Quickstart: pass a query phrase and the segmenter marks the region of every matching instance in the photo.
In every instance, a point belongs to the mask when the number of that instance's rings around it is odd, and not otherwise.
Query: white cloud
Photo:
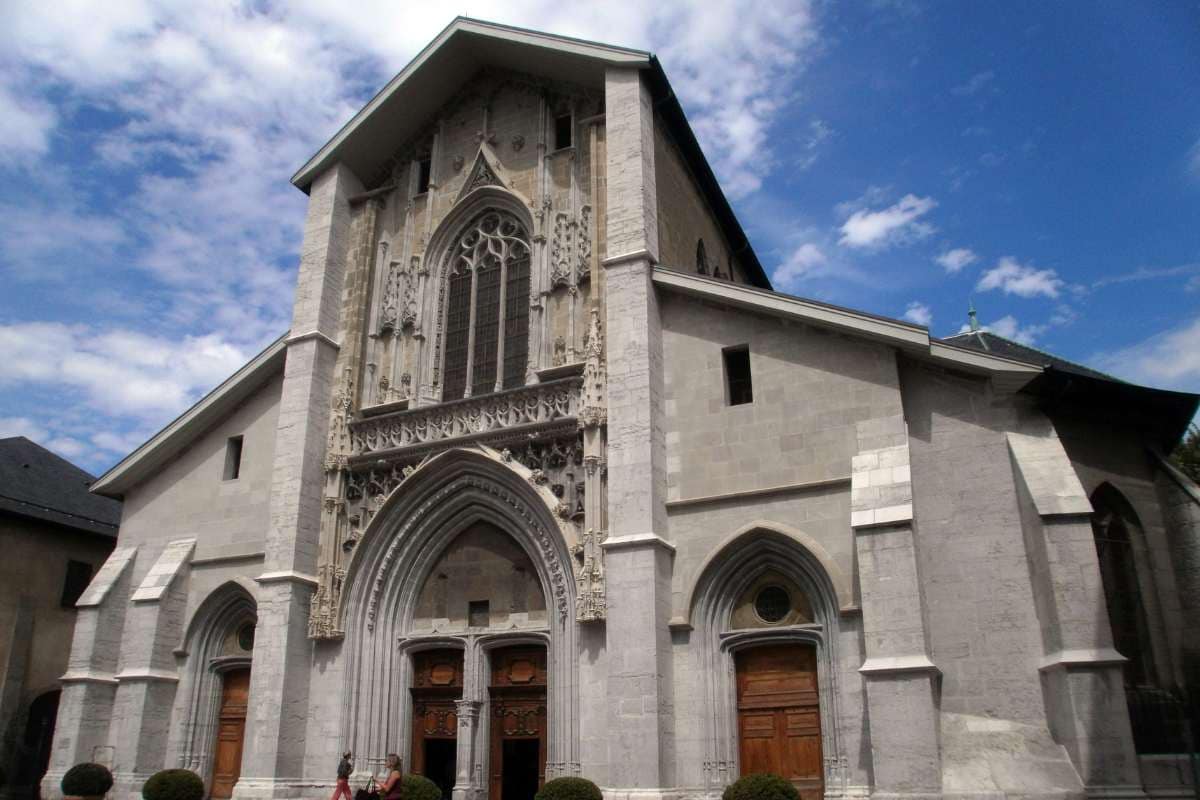
[[[1139,384],[1193,391],[1200,389],[1200,338],[1200,315],[1180,326],[1159,333],[1128,347],[1093,356],[1091,360],[1100,369]]]
[[[810,243],[804,243],[792,251],[787,258],[772,274],[772,283],[781,286],[791,286],[804,277],[811,274],[827,262],[827,258],[817,245]]]
[[[932,226],[919,220],[938,205],[932,197],[921,198],[909,193],[890,207],[875,211],[860,210],[853,213],[841,226],[840,244],[857,248],[870,248],[909,241],[929,235],[934,230]]]
[[[961,96],[971,96],[977,93],[986,87],[995,77],[995,73],[991,70],[987,70],[973,75],[963,84],[951,88],[950,93]]]
[[[58,120],[57,114],[50,104],[38,98],[26,96],[18,97],[10,87],[0,84],[0,162],[21,164],[31,157],[43,156],[49,149],[49,137]]]
[[[944,268],[946,272],[951,274],[956,273],[977,260],[978,256],[970,248],[954,248],[943,253],[936,257],[935,261]]]
[[[0,438],[19,437],[24,437],[34,441],[44,441],[48,436],[48,432],[43,426],[28,417],[14,416],[0,416]]]
[[[927,305],[918,301],[913,301],[908,304],[904,315],[904,319],[925,327],[929,327],[932,323],[933,318],[931,310]]]
[[[995,267],[983,273],[976,287],[978,291],[1002,290],[1006,294],[1012,294],[1026,298],[1041,296],[1057,298],[1065,283],[1052,268],[1039,270],[1029,266],[1022,265],[1011,257],[1002,257]]]
[[[1172,267],[1156,268],[1142,266],[1128,273],[1106,276],[1095,280],[1091,285],[1091,289],[1098,289],[1111,285],[1189,275],[1200,277],[1200,263],[1191,263]]]
[[[1020,325],[1016,318],[1011,315],[1006,315],[994,321],[980,326],[981,330],[992,332],[999,336],[1027,345],[1031,345],[1035,343],[1036,338],[1047,330],[1049,326],[1045,325]],[[960,328],[959,333],[966,333],[969,329],[969,325],[965,324]]]
[[[163,421],[180,412],[243,364],[247,355],[215,334],[171,340],[126,330],[97,331],[84,325],[66,325],[61,323],[37,322],[0,325],[0,352],[7,353],[4,369],[0,374],[0,386],[19,384],[64,386],[79,392],[84,403],[106,414]]]
[[[795,163],[800,171],[804,171],[812,167],[817,161],[821,155],[820,151],[823,143],[834,135],[833,129],[821,119],[814,119],[809,124],[807,137],[803,140],[803,148]]]

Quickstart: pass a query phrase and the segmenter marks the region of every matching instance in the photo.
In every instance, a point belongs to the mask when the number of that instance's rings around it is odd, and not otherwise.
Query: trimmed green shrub
[[[205,788],[202,779],[194,772],[184,769],[169,769],[157,772],[146,781],[142,789],[142,795],[145,800],[203,800],[205,793]]]
[[[779,776],[768,773],[759,773],[745,776],[726,787],[722,795],[722,800],[801,800],[798,791],[790,782]]]
[[[402,777],[402,793],[404,800],[441,800],[442,794],[440,789],[434,782],[423,776],[414,774],[407,774]]]
[[[536,794],[534,800],[603,800],[602,793],[595,783],[587,779],[578,777],[563,777],[549,780]]]
[[[105,766],[93,763],[81,763],[70,768],[64,776],[60,784],[64,795],[70,796],[89,797],[103,796],[111,789],[113,782],[112,774]]]

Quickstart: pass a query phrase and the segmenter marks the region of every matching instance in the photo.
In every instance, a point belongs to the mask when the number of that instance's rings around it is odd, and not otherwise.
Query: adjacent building
[[[74,604],[114,548],[120,515],[120,502],[88,492],[94,477],[25,437],[0,438],[0,767],[8,778],[0,793],[10,798],[34,798],[48,762],[62,685],[60,678],[66,672],[76,614]]]
[[[354,750],[361,778],[393,751],[456,800],[527,800],[546,778],[583,774],[614,800],[716,797],[736,776],[765,769],[788,776],[807,798],[987,796],[1138,798],[1187,792],[1187,704],[1200,644],[1200,494],[1163,460],[1197,411],[1197,396],[1137,387],[980,331],[941,341],[920,326],[775,292],[702,154],[659,62],[648,53],[458,18],[292,178],[309,199],[291,330],[202,401],[99,479],[92,491],[124,501],[118,545],[82,597],[45,791],[99,747],[112,748],[116,798],[133,800],[147,776],[168,765],[197,770],[214,798],[326,798],[341,751]]]

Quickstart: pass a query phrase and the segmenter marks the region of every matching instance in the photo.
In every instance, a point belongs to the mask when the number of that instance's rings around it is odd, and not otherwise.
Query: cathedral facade
[[[359,782],[395,753],[454,800],[528,800],[545,779],[581,774],[615,800],[715,797],[742,773],[776,771],[811,798],[989,795],[1127,798],[1187,793],[1188,695],[1200,648],[1200,491],[1163,459],[1196,411],[1197,397],[1133,386],[979,331],[940,341],[920,326],[775,293],[720,189],[656,58],[644,52],[457,19],[292,178],[309,199],[291,331],[95,483],[94,491],[125,500],[117,548],[82,597],[44,794],[52,798],[70,765],[96,759],[112,766],[118,800],[135,799],[146,777],[168,766],[196,770],[215,799],[327,798],[340,752],[353,750]]]

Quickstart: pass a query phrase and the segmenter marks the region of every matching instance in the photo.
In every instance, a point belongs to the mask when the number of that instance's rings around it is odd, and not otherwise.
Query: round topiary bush
[[[573,777],[563,777],[551,780],[545,783],[535,796],[535,800],[603,800],[602,793],[595,783],[585,778]]]
[[[768,773],[759,773],[745,776],[726,787],[722,795],[722,800],[801,800],[798,791],[790,782],[779,776]]]
[[[169,769],[157,772],[144,783],[142,790],[142,795],[145,800],[204,800],[205,789],[202,779],[194,772],[184,769]]]
[[[442,795],[441,790],[434,782],[423,776],[414,774],[403,775],[401,787],[404,800],[441,800]]]
[[[65,774],[61,782],[61,788],[65,796],[86,797],[97,797],[105,795],[112,788],[113,780],[111,772],[103,765],[92,763],[81,763],[70,768]]]

